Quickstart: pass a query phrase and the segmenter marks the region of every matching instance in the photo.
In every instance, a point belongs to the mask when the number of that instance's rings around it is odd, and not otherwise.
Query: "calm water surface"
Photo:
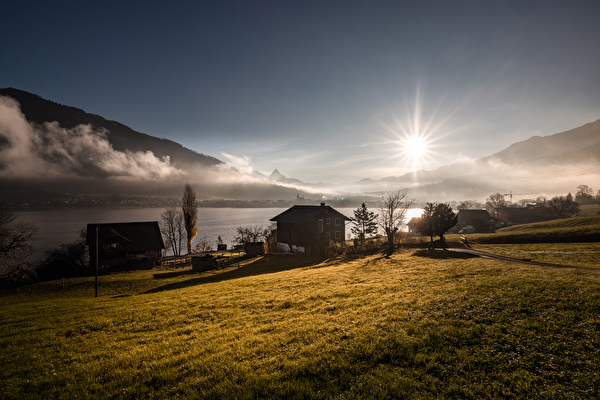
[[[68,243],[78,238],[78,233],[90,223],[140,222],[147,221],[159,221],[164,208],[117,208],[113,209],[97,208],[63,208],[61,209],[43,209],[21,210],[15,212],[17,219],[27,220],[36,223],[38,230],[34,245],[36,249],[32,259],[38,259],[43,256],[45,251],[56,247],[62,243]],[[269,219],[274,217],[288,208],[198,208],[198,233],[193,243],[194,247],[201,240],[205,240],[215,249],[219,234],[229,248],[233,245],[237,227],[244,226],[262,226],[266,229],[270,224]],[[340,212],[349,217],[353,217],[355,208],[336,208]],[[420,214],[421,209],[411,209],[407,216],[407,220]],[[350,228],[347,224],[346,233],[350,233]]]

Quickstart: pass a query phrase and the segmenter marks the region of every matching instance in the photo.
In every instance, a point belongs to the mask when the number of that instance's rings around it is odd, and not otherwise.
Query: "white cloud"
[[[80,125],[71,129],[64,129],[56,122],[40,125],[30,124],[21,112],[17,102],[10,98],[0,97],[0,176],[6,178],[25,178],[92,177],[126,179],[159,180],[170,178],[182,178],[185,172],[172,166],[168,157],[159,160],[152,152],[122,152],[114,150],[108,139],[105,131],[95,129],[88,125]]]
[[[251,174],[253,171],[251,164],[251,157],[247,156],[239,157],[229,154],[225,152],[221,152],[221,155],[226,158],[230,165],[246,173]]]

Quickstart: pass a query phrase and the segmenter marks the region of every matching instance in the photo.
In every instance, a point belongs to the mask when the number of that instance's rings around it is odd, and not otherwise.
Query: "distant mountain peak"
[[[286,179],[286,176],[282,174],[277,170],[279,169],[275,169],[271,174],[270,173],[269,180],[274,181],[281,181]]]

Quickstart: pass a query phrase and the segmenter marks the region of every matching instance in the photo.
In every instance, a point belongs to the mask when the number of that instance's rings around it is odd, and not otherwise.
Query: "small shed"
[[[220,265],[218,261],[215,257],[210,254],[205,254],[207,255],[192,256],[192,269],[195,271],[205,271],[215,269],[219,267]]]
[[[250,256],[263,255],[265,254],[264,243],[265,242],[247,242],[249,243],[245,243],[245,249],[246,255]]]

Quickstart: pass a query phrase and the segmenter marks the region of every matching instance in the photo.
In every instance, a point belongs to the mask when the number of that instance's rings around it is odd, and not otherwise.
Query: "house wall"
[[[297,246],[305,246],[307,242],[322,243],[326,244],[331,240],[338,243],[345,240],[345,222],[342,217],[335,217],[331,216],[328,224],[327,217],[311,220],[304,224],[300,224],[281,222],[277,222],[277,241],[286,245],[290,243]],[[336,218],[338,219],[338,224],[336,224]]]

